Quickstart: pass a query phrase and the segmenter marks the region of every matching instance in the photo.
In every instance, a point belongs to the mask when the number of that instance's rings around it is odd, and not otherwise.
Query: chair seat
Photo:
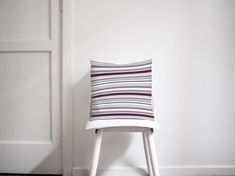
[[[155,121],[146,120],[124,119],[112,119],[108,120],[100,120],[88,121],[86,125],[86,128],[87,130],[94,129],[108,128],[113,127],[141,127],[157,129],[161,129],[160,125]]]

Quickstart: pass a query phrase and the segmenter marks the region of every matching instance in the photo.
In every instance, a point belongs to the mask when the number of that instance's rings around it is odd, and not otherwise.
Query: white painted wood
[[[60,71],[60,43],[60,23],[59,0],[44,0],[40,1],[30,0],[24,0],[20,1],[14,0],[0,0],[0,102],[0,173],[28,173],[51,174],[58,174],[62,173],[61,144],[61,119],[60,104],[61,100],[60,93]]]
[[[142,133],[144,149],[145,154],[146,158],[148,172],[149,176],[151,176],[153,172],[154,176],[160,176],[158,166],[158,164],[156,152],[154,140],[152,132],[153,129],[146,127],[132,127],[126,126],[128,127],[112,127],[96,129],[96,135],[94,149],[93,155],[92,164],[90,172],[90,176],[95,176],[97,172],[98,161],[100,152],[102,137],[104,132],[137,132]],[[151,173],[151,169],[152,167],[152,171]]]
[[[63,175],[66,176],[71,176],[72,174],[72,158],[73,154],[72,145],[73,145],[72,138],[73,121],[72,116],[72,88],[71,73],[72,43],[71,45],[72,39],[72,18],[73,9],[72,6],[72,0],[60,0],[60,5],[62,17],[62,36],[63,40],[62,45],[62,96],[62,122],[63,120],[62,127],[63,139],[62,143],[63,149],[62,153],[63,161]]]
[[[50,1],[46,0],[39,0],[41,1],[33,0],[23,0],[19,2],[16,0],[0,0],[0,24],[1,28],[0,33],[0,40],[24,40],[45,39],[49,39],[51,34],[50,28],[51,26],[50,19],[47,17],[50,16]]]
[[[48,51],[52,50],[53,45],[52,40],[42,40],[36,39],[38,40],[29,40],[11,41],[1,41],[0,39],[0,52],[13,52],[20,51],[18,52],[26,51],[24,52],[31,51]]]
[[[111,132],[109,133],[116,132],[136,132],[141,133],[149,131],[149,128],[144,127],[128,126],[122,126],[118,127],[118,126],[116,127],[112,127],[102,128],[104,132]]]
[[[142,137],[144,146],[145,158],[146,158],[147,170],[148,176],[152,176],[151,167],[151,163],[150,159],[149,150],[147,139],[147,137],[145,133],[146,132],[142,132]]]
[[[156,150],[155,145],[154,139],[153,132],[152,133],[149,129],[149,132],[146,133],[147,139],[149,150],[151,163],[152,167],[153,175],[156,176],[160,176],[158,162]]]
[[[97,169],[98,165],[98,163],[100,152],[101,144],[103,135],[103,131],[104,130],[100,129],[96,131],[96,136],[95,140],[94,149],[92,163],[91,167],[90,176],[96,176]]]
[[[3,141],[30,141],[32,144],[36,141],[51,141],[51,137],[52,137],[50,125],[51,119],[50,110],[51,112],[50,103],[51,98],[49,89],[50,87],[50,53],[46,52],[36,53],[32,52],[26,53],[21,52],[5,53],[0,53],[0,97],[0,143]]]
[[[144,127],[158,129],[162,129],[156,121],[144,120],[138,120],[130,119],[132,120],[126,119],[114,119],[112,120],[98,120],[88,121],[87,124],[86,129],[97,129],[102,128],[119,127]]]

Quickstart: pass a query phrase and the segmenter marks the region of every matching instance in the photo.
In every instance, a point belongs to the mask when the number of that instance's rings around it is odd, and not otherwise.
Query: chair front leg
[[[103,130],[101,129],[97,130],[96,131],[96,137],[94,147],[93,156],[91,169],[90,174],[90,176],[94,176],[96,175],[98,163],[100,151],[102,139],[103,134]]]
[[[148,145],[149,147],[150,158],[152,166],[154,176],[160,176],[158,162],[157,155],[156,151],[154,138],[153,131],[149,130],[150,131],[146,132]]]
[[[146,132],[142,132],[142,135],[144,147],[145,157],[146,157],[147,169],[148,176],[149,176],[153,175],[151,173],[151,167],[150,160],[149,149],[148,144],[147,137],[145,133]]]

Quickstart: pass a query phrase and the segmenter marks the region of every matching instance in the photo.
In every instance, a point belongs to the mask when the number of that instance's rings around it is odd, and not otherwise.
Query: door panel
[[[60,19],[59,0],[0,0],[0,97],[0,173],[27,173],[50,174],[61,174],[61,131],[60,126],[61,122],[60,107]]]
[[[0,33],[0,39],[8,40],[9,39],[14,40],[25,39],[46,39],[50,38],[50,0],[24,0],[19,2],[19,0],[0,0],[0,24],[1,28]]]
[[[50,127],[51,126],[50,103],[50,53],[46,52],[36,53],[38,52],[17,52],[11,53],[0,53],[0,98],[0,117],[5,117],[0,119],[0,141],[15,141],[50,141],[51,136]]]

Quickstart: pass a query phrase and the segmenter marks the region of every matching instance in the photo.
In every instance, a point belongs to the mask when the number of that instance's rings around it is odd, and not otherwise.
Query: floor
[[[0,173],[0,176],[62,176],[62,174],[24,174],[10,173]]]

